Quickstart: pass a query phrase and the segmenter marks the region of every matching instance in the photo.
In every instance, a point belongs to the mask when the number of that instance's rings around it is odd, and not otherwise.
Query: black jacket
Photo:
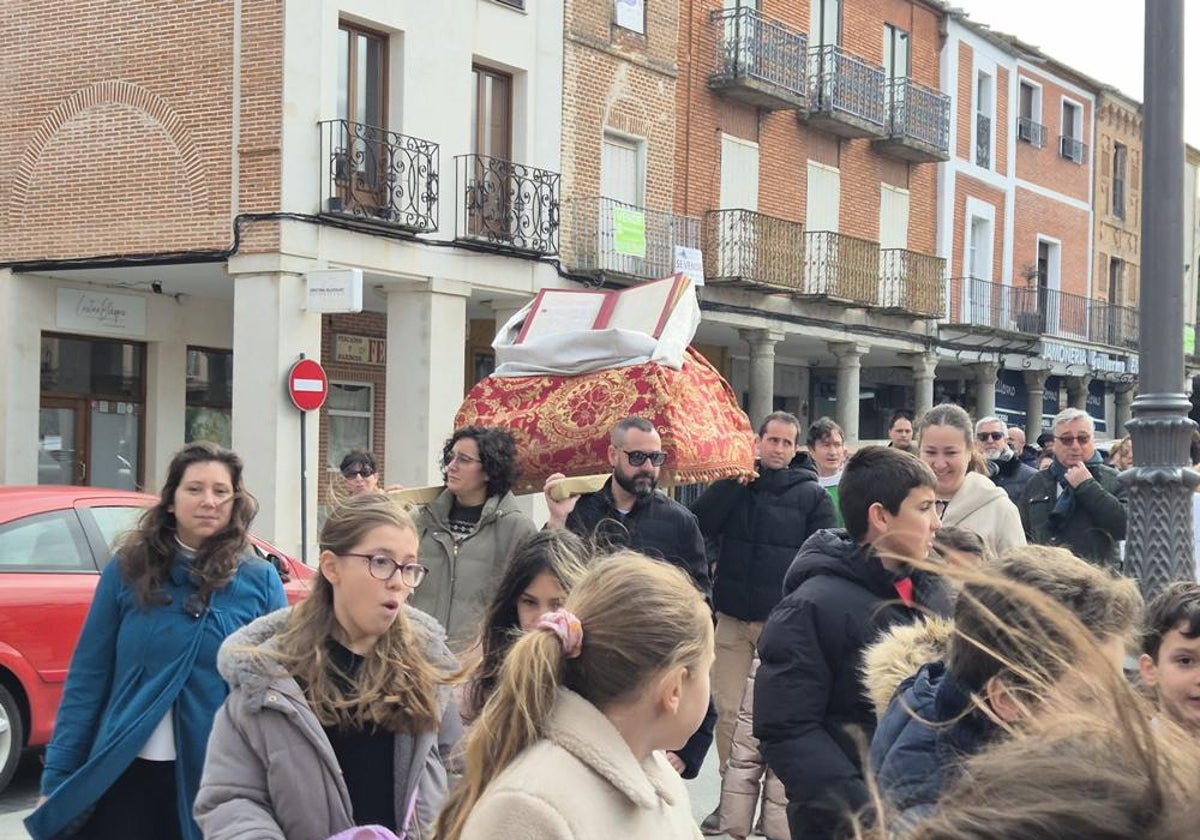
[[[715,483],[691,506],[705,539],[719,539],[720,547],[713,597],[716,610],[744,621],[764,621],[783,595],[783,580],[800,547],[817,530],[835,527],[837,523],[830,496],[818,483],[816,473],[805,469],[766,470],[760,467],[760,477],[746,486],[730,478]]]
[[[997,471],[991,478],[995,484],[1006,491],[1014,504],[1019,505],[1025,488],[1030,478],[1037,473],[1037,470],[1021,461],[1015,453],[1009,461],[996,460],[989,462],[996,465]]]
[[[785,577],[785,596],[767,620],[757,647],[761,662],[756,678],[753,728],[765,760],[785,786],[788,798],[788,819],[793,840],[824,840],[841,837],[849,815],[869,802],[857,743],[847,730],[860,730],[868,739],[875,729],[875,715],[859,677],[862,652],[881,630],[895,623],[914,621],[923,613],[900,602],[894,586],[896,578],[841,530],[820,530],[805,543]],[[947,587],[937,578],[918,572],[912,576],[915,603],[939,615],[949,614],[950,599]]]
[[[711,598],[711,585],[703,537],[695,516],[684,506],[658,491],[646,497],[638,498],[628,514],[623,515],[618,512],[612,494],[611,477],[601,490],[581,496],[566,521],[566,528],[586,539],[592,539],[601,548],[625,547],[674,564],[685,570],[707,598]]]
[[[1075,507],[1068,520],[1057,529],[1053,527],[1050,517],[1058,499],[1058,483],[1049,470],[1040,471],[1030,478],[1018,507],[1027,538],[1032,543],[1065,547],[1091,562],[1116,570],[1122,568],[1119,541],[1125,540],[1127,520],[1124,488],[1120,485],[1118,472],[1112,467],[1099,463],[1086,465],[1093,476],[1075,488]]]

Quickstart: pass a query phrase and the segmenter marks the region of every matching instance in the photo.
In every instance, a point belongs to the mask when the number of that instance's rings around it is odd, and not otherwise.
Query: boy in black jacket
[[[869,803],[855,730],[869,741],[876,717],[860,681],[860,656],[881,630],[900,622],[912,622],[927,612],[946,615],[951,605],[948,590],[938,577],[908,570],[902,558],[925,558],[940,524],[935,505],[935,477],[927,466],[909,453],[871,445],[858,451],[847,463],[839,485],[839,501],[846,528],[819,531],[805,542],[784,579],[785,596],[766,621],[758,646],[760,660],[754,702],[754,731],[768,765],[782,781],[788,794],[788,818],[792,840],[831,840],[844,836],[850,815]]]

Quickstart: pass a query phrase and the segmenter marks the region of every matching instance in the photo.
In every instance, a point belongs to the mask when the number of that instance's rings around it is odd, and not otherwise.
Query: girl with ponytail
[[[709,670],[714,657],[712,617],[703,597],[680,569],[627,551],[598,562],[571,593],[564,609],[544,615],[535,630],[522,636],[511,648],[500,670],[498,683],[466,740],[464,777],[438,818],[437,840],[582,840],[620,837],[699,838],[684,784],[662,752],[681,748],[702,721],[709,703]]]

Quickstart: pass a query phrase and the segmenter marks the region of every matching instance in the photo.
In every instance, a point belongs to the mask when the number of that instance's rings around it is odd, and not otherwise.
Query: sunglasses
[[[364,467],[365,468],[343,470],[342,474],[345,479],[350,480],[356,477],[369,478],[375,474],[375,470]]]
[[[1063,445],[1069,447],[1073,446],[1077,441],[1080,446],[1087,445],[1090,441],[1092,436],[1085,434],[1074,436],[1068,435],[1060,436],[1056,436],[1056,440]]]
[[[977,434],[977,438],[981,441],[989,440],[998,441],[1005,438],[1005,434],[1001,432],[981,432]]]
[[[663,465],[667,458],[667,453],[662,451],[653,452],[635,451],[624,451],[631,466],[637,467],[643,465],[648,459],[653,466],[658,467]]]

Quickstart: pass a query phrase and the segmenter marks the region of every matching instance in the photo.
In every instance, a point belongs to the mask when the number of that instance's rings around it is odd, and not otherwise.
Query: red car
[[[15,771],[23,748],[43,746],[49,741],[73,649],[87,613],[101,569],[110,561],[115,540],[133,526],[144,509],[156,503],[157,497],[140,493],[73,486],[31,486],[27,487],[0,487],[0,791],[4,790]],[[290,581],[284,584],[290,603],[304,598],[314,570],[289,557],[265,541],[253,537],[254,549],[264,558],[274,554],[276,565],[287,571]]]

